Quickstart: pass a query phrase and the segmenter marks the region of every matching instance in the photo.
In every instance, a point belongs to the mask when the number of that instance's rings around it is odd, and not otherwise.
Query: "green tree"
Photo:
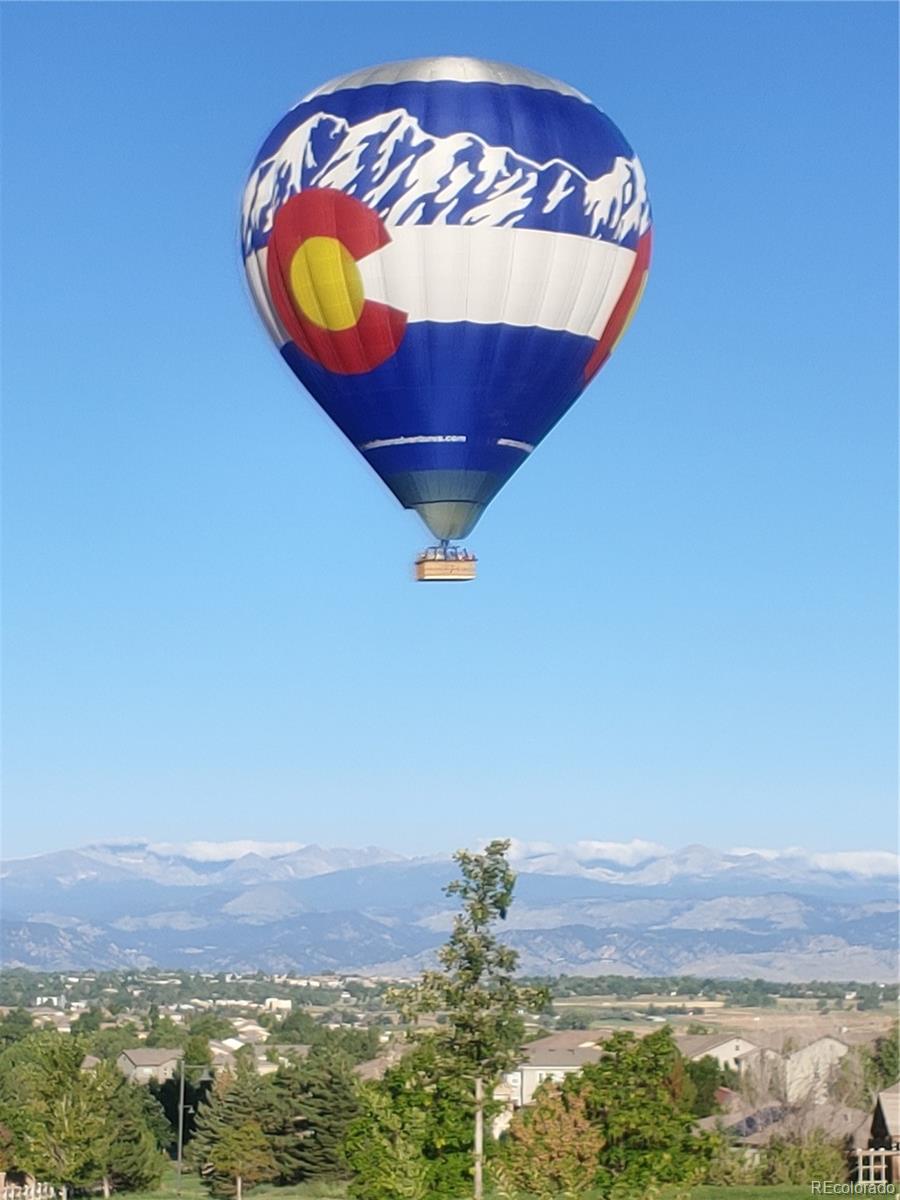
[[[71,1024],[71,1033],[76,1034],[91,1034],[99,1031],[103,1018],[103,1012],[98,1008],[92,1007],[83,1011]]]
[[[140,1045],[137,1028],[132,1022],[125,1025],[112,1028],[98,1030],[87,1037],[86,1044],[88,1052],[104,1060],[115,1061],[122,1051]]]
[[[234,1180],[232,1172],[220,1170],[222,1160],[218,1148],[223,1140],[248,1124],[255,1124],[265,1136],[278,1133],[283,1128],[283,1111],[279,1105],[275,1089],[269,1080],[260,1078],[252,1068],[243,1068],[233,1076],[221,1076],[197,1113],[191,1155],[205,1184],[214,1195],[233,1195]],[[266,1145],[272,1158],[272,1177],[277,1176],[279,1167],[268,1139]]]
[[[298,1071],[300,1085],[296,1094],[295,1129],[300,1141],[296,1148],[298,1179],[334,1178],[346,1174],[346,1163],[343,1153],[343,1144],[349,1125],[360,1112],[355,1081],[348,1060],[339,1054],[326,1051],[311,1054],[309,1059]]]
[[[345,1154],[354,1174],[349,1187],[349,1195],[360,1200],[431,1200],[436,1194],[429,1188],[429,1166],[421,1150],[427,1139],[425,1112],[416,1108],[397,1109],[389,1096],[380,1086],[370,1084],[362,1087],[359,1093],[361,1115],[349,1127],[345,1141]]]
[[[784,1138],[775,1137],[770,1141],[763,1154],[760,1174],[762,1183],[770,1185],[799,1184],[808,1186],[812,1180],[835,1182],[842,1181],[846,1175],[846,1158],[841,1148],[829,1140],[822,1130],[816,1129],[811,1132]]]
[[[479,854],[459,850],[454,858],[462,876],[444,888],[446,895],[459,898],[460,905],[449,940],[438,953],[441,970],[426,972],[419,984],[398,997],[408,1018],[445,1011],[449,1022],[439,1033],[426,1035],[438,1046],[443,1059],[442,1070],[454,1072],[472,1081],[474,1108],[473,1171],[475,1200],[483,1197],[484,1122],[486,1090],[502,1072],[516,1065],[523,1042],[523,1010],[543,1011],[548,1002],[547,989],[524,987],[515,981],[518,952],[503,944],[494,932],[496,923],[505,919],[513,898],[515,877],[507,858],[509,841],[494,840]]]
[[[212,1063],[212,1056],[207,1038],[191,1032],[184,1045],[185,1071],[195,1077],[204,1072]]]
[[[708,1055],[696,1061],[689,1061],[684,1064],[694,1090],[693,1100],[689,1108],[695,1117],[702,1118],[712,1115],[719,1109],[715,1093],[719,1088],[731,1086],[738,1081],[736,1072],[728,1068],[723,1068],[715,1058]]]
[[[350,1125],[345,1143],[347,1159],[355,1177],[350,1189],[353,1195],[379,1197],[396,1182],[396,1171],[385,1166],[390,1162],[388,1147],[395,1145],[406,1154],[414,1146],[418,1168],[409,1178],[424,1181],[429,1200],[459,1200],[471,1183],[473,1100],[471,1081],[455,1071],[449,1070],[436,1038],[421,1041],[395,1066],[388,1070],[381,1081],[364,1089],[362,1114]],[[372,1099],[373,1092],[380,1096],[380,1102]]]
[[[32,1016],[23,1008],[16,1008],[7,1013],[0,1021],[0,1049],[23,1039],[34,1032],[34,1025]]]
[[[598,1163],[597,1183],[607,1192],[616,1185],[640,1192],[655,1184],[689,1183],[700,1175],[713,1151],[712,1139],[692,1133],[693,1117],[689,1109],[693,1098],[685,1088],[679,1053],[667,1026],[639,1039],[629,1032],[617,1031],[604,1045],[603,1057],[566,1081],[565,1089],[583,1095],[590,1119],[603,1136],[604,1144]]]
[[[900,1080],[900,1023],[895,1021],[887,1033],[877,1038],[870,1056],[868,1067],[868,1077],[874,1092],[878,1092],[891,1086]]]
[[[213,1147],[210,1163],[210,1173],[219,1181],[218,1194],[234,1195],[236,1200],[242,1200],[243,1185],[250,1187],[275,1175],[277,1168],[267,1140],[259,1123],[251,1120],[239,1125],[226,1128]],[[223,1179],[228,1181],[227,1189],[220,1186]]]
[[[10,1073],[3,1083],[5,1105],[9,1111],[12,1096],[12,1127],[15,1133],[18,1161],[17,1165],[60,1189],[64,1199],[72,1186],[89,1186],[99,1181],[103,1174],[103,1159],[107,1138],[105,1116],[111,1077],[105,1073],[81,1072],[80,1066],[85,1046],[80,1038],[47,1031],[35,1034],[12,1049],[16,1052]]]
[[[190,1034],[198,1036],[208,1040],[221,1040],[228,1037],[233,1037],[235,1031],[231,1021],[219,1014],[211,1012],[205,1012],[191,1019],[189,1027]]]
[[[144,1044],[148,1047],[183,1048],[188,1038],[187,1028],[178,1024],[168,1017],[162,1016],[152,1024]]]

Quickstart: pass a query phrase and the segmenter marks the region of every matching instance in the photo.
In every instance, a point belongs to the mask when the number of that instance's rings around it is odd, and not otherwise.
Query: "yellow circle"
[[[336,237],[316,236],[303,241],[294,254],[290,266],[290,284],[294,298],[305,316],[321,328],[333,331],[344,330],[356,325],[365,301],[362,279],[355,260],[343,244]]]

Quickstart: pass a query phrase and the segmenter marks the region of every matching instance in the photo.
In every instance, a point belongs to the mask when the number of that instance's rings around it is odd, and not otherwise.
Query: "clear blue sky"
[[[504,834],[558,841],[592,838],[832,849],[890,846],[895,792],[895,426],[897,343],[897,8],[890,4],[19,4],[4,5],[3,383],[5,399],[5,854],[31,853],[105,837],[286,839],[428,851]],[[327,78],[373,63],[435,53],[460,53],[516,62],[571,82],[609,112],[643,158],[655,207],[655,259],[643,307],[611,364],[495,502],[469,542],[482,560],[477,584],[431,588],[410,582],[410,561],[428,538],[315,408],[267,341],[245,294],[235,235],[243,177],[264,134],[298,97]]]

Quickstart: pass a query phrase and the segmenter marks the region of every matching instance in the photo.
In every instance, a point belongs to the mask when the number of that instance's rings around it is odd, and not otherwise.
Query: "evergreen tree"
[[[247,1121],[241,1124],[226,1128],[213,1148],[209,1176],[217,1181],[215,1189],[217,1195],[233,1195],[236,1200],[242,1200],[243,1188],[273,1177],[277,1168],[266,1138],[257,1121]]]
[[[348,1061],[341,1055],[325,1051],[311,1056],[300,1073],[301,1086],[297,1098],[297,1118],[295,1127],[299,1140],[295,1153],[298,1165],[298,1179],[333,1178],[346,1173],[342,1146],[347,1129],[359,1112],[355,1081]]]
[[[164,1174],[166,1161],[159,1149],[153,1134],[135,1113],[127,1113],[118,1124],[115,1137],[111,1145],[107,1161],[108,1175],[113,1187],[125,1191],[146,1191],[158,1187]]]
[[[220,1148],[224,1140],[231,1147],[234,1132],[250,1124],[256,1125],[265,1139],[267,1133],[277,1133],[282,1127],[284,1114],[273,1086],[250,1069],[242,1069],[234,1076],[221,1078],[197,1114],[192,1150],[192,1156],[204,1182],[214,1195],[232,1195],[234,1186],[233,1174],[220,1168],[223,1160]],[[271,1173],[273,1177],[279,1174],[279,1165],[267,1140],[266,1144],[271,1158]]]

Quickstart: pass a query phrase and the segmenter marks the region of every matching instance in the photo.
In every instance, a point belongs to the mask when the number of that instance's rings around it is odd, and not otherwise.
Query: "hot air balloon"
[[[261,317],[294,374],[404,506],[418,513],[438,543],[416,560],[418,579],[472,578],[475,558],[450,544],[468,536],[487,506],[582,392],[610,355],[639,303],[647,277],[651,246],[651,215],[644,172],[628,142],[609,118],[573,87],[523,68],[464,57],[435,57],[388,64],[348,74],[311,92],[274,127],[254,161],[242,204],[242,249],[249,285]]]

